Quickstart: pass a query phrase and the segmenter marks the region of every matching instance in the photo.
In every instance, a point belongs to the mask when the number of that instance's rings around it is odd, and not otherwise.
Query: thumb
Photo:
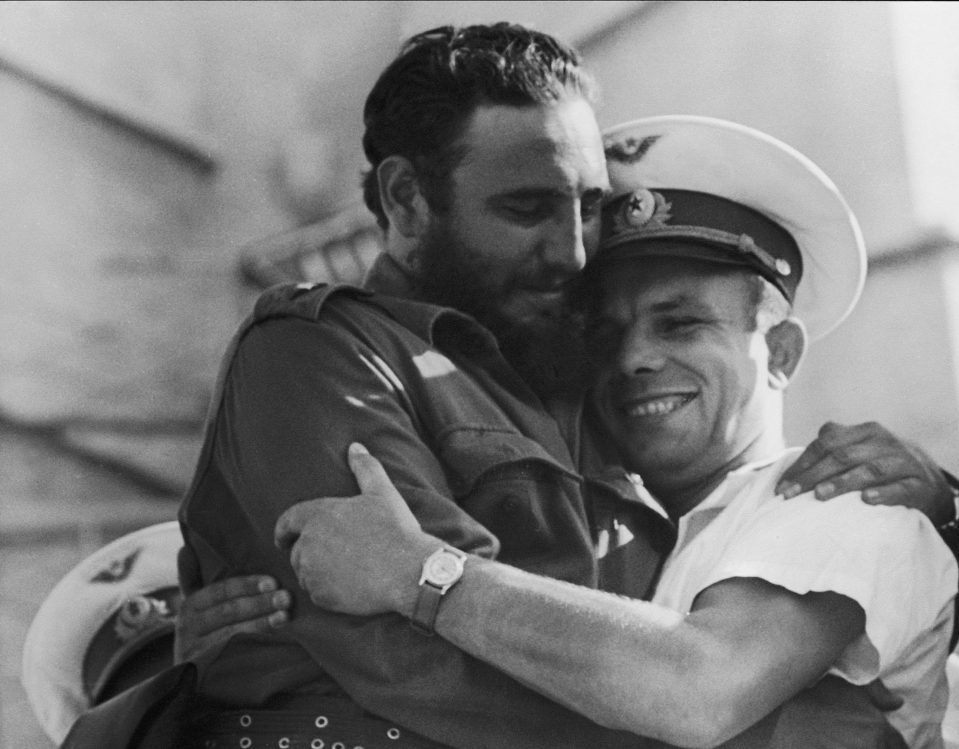
[[[290,507],[281,515],[276,524],[274,530],[274,543],[276,547],[282,550],[289,550],[296,542],[299,537],[304,521],[299,504]]]
[[[353,443],[349,446],[348,455],[349,464],[360,488],[360,493],[370,495],[387,496],[397,491],[379,460],[370,454],[364,446],[358,443]]]
[[[873,705],[883,712],[888,712],[896,710],[904,704],[904,699],[890,691],[880,679],[877,679],[865,686],[865,691]]]

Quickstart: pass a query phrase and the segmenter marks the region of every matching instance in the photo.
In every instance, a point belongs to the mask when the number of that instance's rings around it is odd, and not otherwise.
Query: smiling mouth
[[[559,300],[565,295],[565,285],[550,287],[523,287],[522,290],[526,295],[545,299],[552,299]]]
[[[690,402],[696,397],[694,393],[687,394],[677,394],[633,401],[621,407],[628,417],[649,417],[666,415],[676,411]]]

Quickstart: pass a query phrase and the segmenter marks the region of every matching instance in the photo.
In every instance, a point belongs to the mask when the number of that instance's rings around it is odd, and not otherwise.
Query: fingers
[[[197,624],[201,633],[209,633],[217,630],[228,629],[232,631],[261,631],[277,626],[285,621],[292,601],[288,591],[279,590],[225,600],[197,612]]]
[[[869,504],[900,505],[920,510],[937,525],[951,519],[954,511],[951,490],[945,477],[931,458],[915,445],[899,438],[874,421],[848,427],[830,422],[823,426],[818,436],[783,475],[775,490],[787,499],[812,489],[817,499],[825,500],[853,491],[861,491],[863,500]]]
[[[198,612],[227,603],[234,600],[256,597],[262,594],[267,594],[277,590],[277,583],[272,577],[259,575],[235,577],[212,583],[190,595],[183,601],[183,606]]]
[[[350,467],[358,483],[361,494],[374,494],[381,495],[396,490],[380,461],[370,454],[364,446],[358,443],[352,443],[348,450],[348,458]]]
[[[222,626],[215,626],[210,619],[203,624],[208,628],[204,632],[192,631],[189,626],[178,626],[175,639],[174,658],[177,663],[195,659],[205,651],[218,647],[236,635],[262,633],[277,629],[289,620],[289,612],[285,609],[272,611],[244,621]],[[274,595],[288,595],[284,591]]]
[[[890,459],[863,463],[849,470],[838,473],[834,473],[823,479],[810,478],[809,483],[815,481],[814,492],[815,497],[820,500],[826,500],[853,491],[868,491],[887,486],[902,479],[894,465],[897,461]],[[841,472],[842,468],[838,466],[833,469]]]
[[[274,579],[262,576],[249,576],[221,581],[210,585],[185,598],[178,613],[175,643],[175,655],[177,662],[191,660],[204,651],[221,644],[236,634],[262,632],[277,628],[288,621],[292,598],[288,591],[278,590]]]
[[[783,475],[783,480],[795,480],[798,476],[817,470],[823,473],[829,470],[827,466],[820,465],[824,462],[831,462],[833,466],[847,458],[845,451],[852,446],[868,440],[881,440],[884,428],[872,422],[860,425],[846,426],[828,421],[820,430],[816,439],[811,442],[797,460]]]
[[[863,490],[862,495],[863,502],[873,505],[892,505],[914,507],[928,513],[926,509],[919,500],[918,495],[923,486],[923,482],[917,478],[904,478],[892,483]]]
[[[873,422],[851,426],[844,426],[830,422],[823,426],[818,436],[783,475],[776,489],[788,498],[816,487],[817,498],[825,499],[850,490],[882,486],[910,474],[907,466],[912,457],[902,443],[880,425]]]

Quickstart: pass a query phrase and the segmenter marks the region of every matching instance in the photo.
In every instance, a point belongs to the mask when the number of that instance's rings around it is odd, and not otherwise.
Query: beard
[[[464,245],[449,228],[447,221],[434,220],[411,259],[415,272],[414,290],[418,299],[437,305],[449,307],[470,315],[494,335],[504,358],[540,398],[545,400],[576,394],[585,388],[588,372],[586,349],[584,341],[585,317],[579,306],[564,302],[555,309],[544,310],[539,314],[516,319],[504,314],[510,299],[529,279],[514,277],[503,283],[491,282],[496,275],[489,272],[491,263]]]

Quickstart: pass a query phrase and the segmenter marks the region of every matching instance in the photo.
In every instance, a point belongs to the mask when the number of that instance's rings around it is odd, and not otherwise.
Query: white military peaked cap
[[[49,737],[58,745],[82,712],[139,681],[172,664],[172,639],[180,598],[177,573],[177,554],[183,543],[178,522],[173,521],[150,526],[124,536],[93,553],[70,570],[54,587],[40,607],[28,631],[22,655],[22,683],[39,722]]]
[[[713,261],[748,266],[770,280],[793,302],[794,314],[805,323],[811,339],[820,338],[837,326],[850,312],[861,294],[866,272],[866,252],[857,221],[843,197],[822,170],[795,149],[758,130],[724,120],[693,116],[667,116],[642,119],[614,126],[603,134],[612,193],[604,211],[604,239],[594,262],[620,260],[641,255],[661,254],[678,243],[649,241],[659,239],[685,239],[686,253]]]

